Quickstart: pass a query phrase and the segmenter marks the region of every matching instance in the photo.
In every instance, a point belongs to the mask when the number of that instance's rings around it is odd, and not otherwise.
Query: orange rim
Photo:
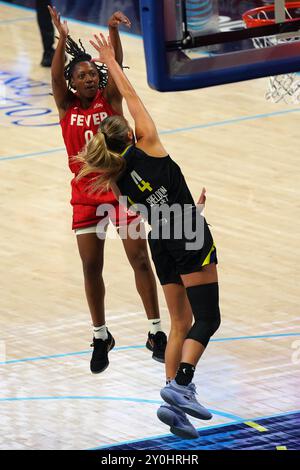
[[[242,16],[244,22],[248,28],[270,25],[275,24],[275,19],[268,19],[258,18],[258,15],[263,12],[273,12],[275,8],[273,4],[268,6],[265,6],[252,9],[245,12]],[[300,1],[292,3],[290,2],[285,4],[285,9],[291,10],[293,9],[300,8]],[[298,18],[289,19],[286,21],[290,22],[295,21],[300,19],[300,17]]]

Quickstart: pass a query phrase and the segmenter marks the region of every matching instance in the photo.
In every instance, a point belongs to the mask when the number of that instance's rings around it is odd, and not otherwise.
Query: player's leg
[[[170,316],[171,323],[165,357],[166,377],[167,381],[175,378],[182,356],[182,350],[184,342],[188,333],[191,328],[193,319],[192,312],[188,298],[186,294],[186,290],[182,283],[171,283],[162,286]]]
[[[164,246],[163,241],[151,238],[151,234],[149,234],[149,243],[153,259],[158,277],[163,288],[170,316],[171,326],[165,356],[165,364],[167,383],[175,377],[180,363],[182,347],[187,334],[191,327],[192,321],[192,313],[184,286],[175,268],[174,261]],[[169,426],[172,433],[182,438],[189,439],[198,437],[197,431],[187,418],[185,414],[180,408],[165,403],[157,410],[157,415],[160,421]]]
[[[128,211],[122,205],[118,205],[115,209],[114,217],[111,217],[112,222],[118,227],[118,232],[122,240],[127,257],[132,267],[134,272],[136,288],[142,300],[149,323],[149,329],[146,347],[152,351],[152,357],[159,362],[165,362],[165,352],[167,341],[166,335],[162,329],[158,301],[156,281],[151,265],[147,245],[147,238],[144,224],[139,217]]]
[[[166,335],[162,329],[158,301],[156,281],[151,265],[147,248],[147,242],[145,239],[141,238],[134,240],[129,237],[126,239],[122,239],[122,240],[127,257],[132,267],[134,272],[136,288],[142,300],[149,323],[149,331],[146,345],[153,353],[152,358],[160,362],[165,362],[165,352],[167,341]]]
[[[182,351],[182,362],[193,364],[194,366],[198,363],[212,335],[216,332],[220,325],[219,296],[219,290],[217,268],[216,263],[212,263],[203,267],[201,271],[181,276],[187,292],[187,295],[191,304],[195,321],[184,343]]]
[[[192,321],[192,311],[183,285],[179,283],[170,283],[162,286],[163,288],[170,316],[171,326],[166,350],[165,359],[166,375],[167,383],[175,377],[181,360],[182,348],[187,334],[191,327]],[[191,439],[199,437],[197,431],[191,422],[187,418],[185,412],[178,407],[165,403],[157,409],[157,415],[160,421],[169,426],[172,433],[184,439]],[[178,277],[180,283],[180,279],[178,275]]]
[[[95,227],[90,227],[91,232],[86,234],[87,229],[77,230],[76,235],[79,252],[82,262],[83,269],[85,290],[93,325],[93,352],[90,366],[93,373],[99,373],[106,369],[109,363],[108,358],[108,352],[114,347],[114,340],[110,333],[107,329],[105,323],[105,311],[104,306],[105,288],[102,275],[103,267],[103,258],[105,239],[98,239]]]
[[[213,263],[202,267],[201,271],[181,275],[182,282],[184,283],[194,317],[194,323],[189,332],[183,344],[181,360],[175,379],[170,382],[161,392],[162,398],[168,403],[174,406],[178,406],[183,411],[195,417],[202,419],[210,419],[212,416],[210,412],[197,401],[195,395],[196,391],[195,386],[192,382],[196,366],[206,348],[211,337],[217,330],[220,324],[219,298],[218,289],[218,280],[216,264]]]
[[[51,65],[54,53],[54,29],[51,18],[50,14],[47,7],[49,4],[51,7],[51,2],[48,0],[36,0],[36,7],[38,24],[40,31],[42,39],[43,47],[43,55],[41,65],[45,67],[50,67]]]

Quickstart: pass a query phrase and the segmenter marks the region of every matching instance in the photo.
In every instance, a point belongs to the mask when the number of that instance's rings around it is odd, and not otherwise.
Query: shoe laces
[[[92,344],[91,342],[90,347],[98,348],[100,347],[101,349],[102,345],[104,346],[107,340],[102,340],[104,339],[99,338],[99,340],[95,338],[94,337]]]
[[[189,391],[190,389],[191,394],[196,395],[197,395],[196,387],[194,383],[190,383],[188,386]]]
[[[196,389],[196,387],[194,383],[190,383],[188,386],[188,388],[190,391],[191,395],[193,395],[196,401],[202,406],[200,402],[196,399],[195,395],[198,395],[198,393]]]

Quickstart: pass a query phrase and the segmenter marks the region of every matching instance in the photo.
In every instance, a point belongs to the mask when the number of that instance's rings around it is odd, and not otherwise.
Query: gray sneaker
[[[208,420],[212,418],[212,414],[203,406],[198,402],[195,396],[196,394],[196,389],[195,384],[191,383],[187,386],[178,385],[175,380],[173,380],[161,390],[160,394],[164,401],[171,405],[178,407],[184,412],[194,417],[205,420]]]
[[[178,408],[167,404],[163,404],[157,411],[157,415],[159,420],[170,427],[170,431],[175,435],[183,439],[194,439],[199,437],[197,430],[187,418],[184,412]]]

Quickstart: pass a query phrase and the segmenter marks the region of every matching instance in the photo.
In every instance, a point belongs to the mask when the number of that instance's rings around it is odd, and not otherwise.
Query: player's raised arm
[[[62,118],[65,110],[68,96],[69,93],[67,83],[64,76],[65,57],[66,47],[66,43],[69,32],[68,26],[65,20],[62,24],[60,14],[55,7],[48,6],[49,11],[53,22],[59,34],[59,39],[52,62],[51,69],[52,83],[53,95],[59,112],[60,118]]]
[[[116,11],[109,19],[108,22],[109,34],[110,40],[114,50],[116,60],[121,67],[123,63],[123,50],[121,41],[119,33],[119,26],[124,25],[130,28],[131,24],[130,20],[120,11]],[[121,114],[123,113],[122,106],[122,100],[123,98],[118,89],[110,73],[109,72],[107,85],[104,91],[104,96],[111,105],[117,112]]]
[[[92,60],[105,63],[120,93],[126,101],[130,113],[134,119],[136,136],[139,145],[140,144],[154,156],[159,156],[167,154],[160,141],[155,124],[133,87],[116,60],[114,50],[110,41],[110,39],[106,40],[103,34],[93,36],[95,37],[95,41],[90,41],[93,46],[99,53],[99,57]]]

